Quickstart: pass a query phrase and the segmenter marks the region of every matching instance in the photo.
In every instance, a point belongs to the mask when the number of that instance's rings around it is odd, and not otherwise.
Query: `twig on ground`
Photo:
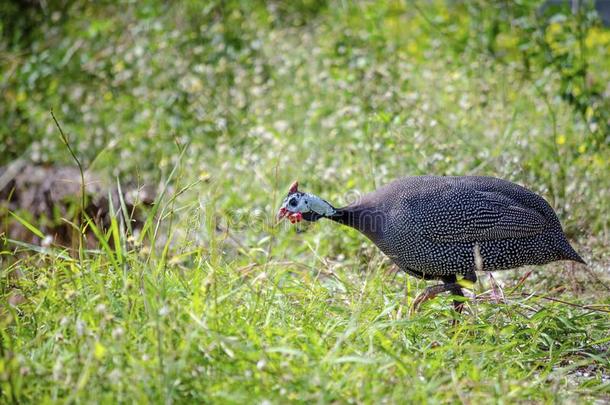
[[[50,113],[60,133],[61,138],[78,167],[80,175],[81,181],[81,199],[80,220],[80,224],[81,228],[84,227],[85,221],[85,208],[86,204],[85,202],[86,198],[85,183],[84,173],[84,169],[79,159],[69,143],[68,139],[63,130],[61,126],[55,116],[53,110],[51,110]],[[81,229],[79,232],[79,242],[82,248],[84,240],[84,235]]]
[[[595,281],[603,287],[608,291],[610,291],[610,287],[603,281],[601,280],[597,274],[587,266],[585,266],[585,269],[590,276],[595,279]]]
[[[537,294],[533,293],[521,293],[520,296],[527,297],[534,297],[551,301],[560,303],[574,307],[582,309],[590,310],[599,312],[610,313],[610,309],[598,308],[599,305],[582,305],[563,300],[556,298]]]

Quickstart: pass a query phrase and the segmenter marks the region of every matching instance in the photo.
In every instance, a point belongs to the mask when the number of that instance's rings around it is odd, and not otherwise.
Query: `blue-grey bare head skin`
[[[314,217],[332,217],[336,212],[335,208],[325,200],[313,194],[298,191],[298,185],[295,181],[291,187],[280,208],[278,216],[281,217],[299,213],[301,214],[315,214]],[[304,215],[303,218],[309,220],[310,216]]]

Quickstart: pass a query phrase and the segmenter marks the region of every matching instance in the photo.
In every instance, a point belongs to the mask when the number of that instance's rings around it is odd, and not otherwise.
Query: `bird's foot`
[[[439,294],[446,291],[455,291],[456,288],[459,288],[459,285],[455,284],[442,284],[428,287],[420,294],[416,297],[411,306],[410,315],[412,315],[417,312],[420,306],[425,302],[435,297]],[[461,312],[463,306],[463,302],[455,301],[454,304],[456,311]]]
[[[412,303],[411,307],[409,312],[411,316],[415,314],[419,309],[419,308],[423,302],[427,301],[435,297],[438,294],[432,294],[428,291],[428,287],[425,291],[418,295]]]

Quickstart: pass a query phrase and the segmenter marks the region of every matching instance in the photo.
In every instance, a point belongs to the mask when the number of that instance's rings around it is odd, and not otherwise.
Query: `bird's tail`
[[[587,264],[577,252],[573,248],[565,237],[562,234],[558,244],[559,246],[559,252],[562,259],[566,260],[570,260],[581,263],[586,265]]]

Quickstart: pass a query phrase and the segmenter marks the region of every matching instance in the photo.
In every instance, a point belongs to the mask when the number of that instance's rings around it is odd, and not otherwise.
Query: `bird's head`
[[[300,192],[298,189],[298,182],[295,181],[290,187],[288,193],[283,202],[278,212],[277,218],[280,220],[285,217],[289,219],[291,223],[296,223],[302,220],[311,221],[315,221],[323,217],[328,217],[333,215],[337,212],[332,205],[319,197],[312,194]]]

